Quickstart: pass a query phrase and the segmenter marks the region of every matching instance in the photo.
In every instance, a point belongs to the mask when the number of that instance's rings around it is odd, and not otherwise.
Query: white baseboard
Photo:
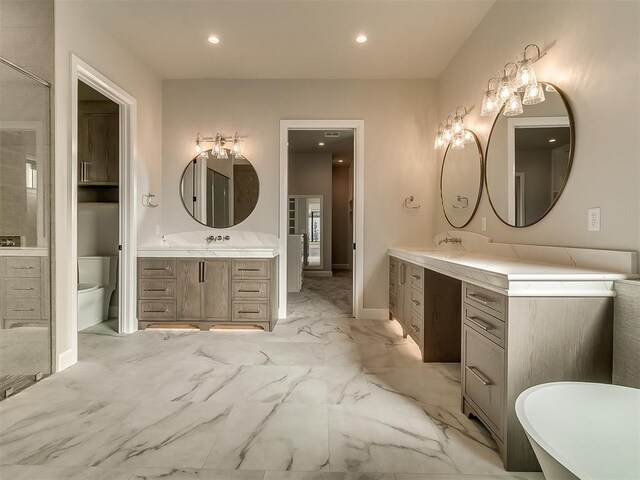
[[[58,354],[57,359],[56,372],[59,372],[77,363],[76,351],[70,349]]]
[[[304,273],[303,271],[305,277],[330,277],[334,276],[332,271],[320,270],[304,270]]]
[[[358,319],[377,320],[385,320],[389,319],[389,310],[386,308],[363,308],[358,317]]]

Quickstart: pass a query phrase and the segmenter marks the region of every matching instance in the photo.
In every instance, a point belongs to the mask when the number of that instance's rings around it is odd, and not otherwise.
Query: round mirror
[[[238,224],[245,220],[253,211],[257,203],[259,195],[259,180],[255,169],[246,158],[233,156],[228,149],[226,158],[219,158],[211,150],[207,150],[190,161],[183,173],[180,185],[180,192],[184,207],[195,220],[204,225],[215,228],[227,228]]]
[[[524,227],[532,225],[543,219],[553,207],[562,193],[567,181],[571,168],[575,141],[574,124],[570,108],[564,96],[554,85],[541,82],[545,99],[542,103],[531,105],[523,105],[523,113],[517,116],[504,117],[501,110],[496,118],[488,141],[485,159],[485,176],[488,196],[494,212],[504,223],[514,227]]]
[[[473,217],[477,209],[482,191],[483,169],[483,159],[482,152],[478,138],[473,132],[469,132],[472,136],[472,141],[468,143],[461,149],[452,148],[451,143],[445,152],[442,166],[440,182],[441,199],[444,213],[449,224],[456,228],[461,228],[467,225]]]

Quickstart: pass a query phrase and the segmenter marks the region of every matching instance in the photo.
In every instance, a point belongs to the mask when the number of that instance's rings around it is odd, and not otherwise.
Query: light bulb
[[[473,133],[469,130],[465,130],[464,133],[464,140],[465,144],[468,144],[475,143],[475,139]]]
[[[503,75],[500,78],[498,85],[497,92],[497,96],[500,101],[503,102],[505,101],[512,95],[513,91],[510,81],[505,71],[503,71]]]
[[[522,104],[520,97],[517,93],[513,93],[508,99],[505,104],[503,115],[508,116],[515,116],[519,115],[523,113],[523,109]]]
[[[481,111],[481,116],[488,116],[496,112],[499,106],[498,98],[494,90],[487,88],[484,94],[482,102]]]
[[[526,87],[522,103],[526,105],[532,105],[541,103],[545,101],[544,89],[536,82],[532,84],[530,84]]]
[[[455,135],[451,144],[451,148],[454,149],[464,149],[465,145],[464,134],[460,133],[460,134]]]
[[[451,125],[452,131],[454,135],[463,132],[463,121],[462,117],[458,116],[456,116],[453,121]]]
[[[195,148],[195,152],[198,154],[202,153],[202,148],[199,142],[196,142]]]
[[[518,68],[515,82],[516,88],[526,88],[527,86],[537,82],[536,76],[533,67],[533,63],[529,60],[524,60],[518,63]]]
[[[446,142],[450,142],[453,137],[453,133],[452,128],[450,124],[448,124],[444,129],[442,134]]]

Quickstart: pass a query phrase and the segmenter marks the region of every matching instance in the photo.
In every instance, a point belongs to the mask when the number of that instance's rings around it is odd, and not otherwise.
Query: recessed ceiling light
[[[338,159],[338,163],[343,163],[343,160],[342,159]]]
[[[319,141],[318,146],[322,147],[326,144],[324,142],[320,142]]]
[[[356,37],[356,42],[360,44],[363,44],[367,42],[367,36],[363,34],[361,34]]]
[[[219,44],[220,42],[220,38],[214,35],[210,35],[207,40],[208,40],[209,43],[214,44]]]
[[[551,138],[550,140],[549,138],[549,143],[555,143],[556,141],[556,139],[555,138]]]

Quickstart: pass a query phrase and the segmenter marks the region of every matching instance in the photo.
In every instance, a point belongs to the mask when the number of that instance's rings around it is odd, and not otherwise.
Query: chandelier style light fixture
[[[241,151],[240,142],[243,141],[237,131],[231,139],[221,133],[216,133],[215,137],[202,137],[198,131],[195,144],[195,152],[199,155],[205,154],[205,149],[206,143],[213,143],[212,154],[219,159],[228,159],[230,154],[233,158],[243,159],[244,157]],[[230,149],[224,146],[231,141],[232,145]]]
[[[523,105],[533,105],[545,101],[544,89],[540,85],[537,80],[533,65],[545,55],[536,44],[527,44],[523,51],[522,58],[517,63],[511,62],[507,63],[499,73],[499,77],[489,79],[483,93],[481,116],[488,116],[497,112],[504,104],[503,116],[516,116],[523,113]],[[535,48],[535,56],[528,57],[531,48]]]
[[[443,150],[450,146],[453,149],[463,149],[468,144],[474,141],[473,134],[464,128],[464,118],[469,114],[465,106],[459,106],[454,113],[448,116],[446,122],[441,122],[434,142],[434,150]]]

